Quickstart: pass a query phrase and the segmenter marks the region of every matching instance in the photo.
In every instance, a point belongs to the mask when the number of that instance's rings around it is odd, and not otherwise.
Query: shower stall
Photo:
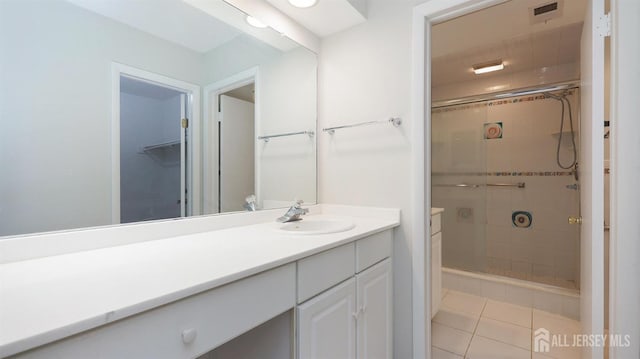
[[[538,88],[514,93],[484,96],[436,102],[432,108],[432,206],[444,208],[443,221],[444,233],[442,255],[443,267],[509,277],[571,289],[579,289],[580,267],[580,248],[579,227],[568,223],[567,218],[580,216],[577,146],[579,139],[579,89],[576,84],[564,84],[551,88]]]

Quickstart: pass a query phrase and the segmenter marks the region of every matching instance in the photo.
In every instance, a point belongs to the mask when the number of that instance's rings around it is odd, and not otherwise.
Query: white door
[[[220,146],[219,159],[220,163],[219,184],[219,212],[242,211],[247,196],[255,193],[255,182],[254,178],[255,168],[254,154],[255,138],[254,104],[228,96],[222,95],[220,101]]]
[[[604,0],[589,0],[584,23],[581,42],[581,114],[580,119],[581,131],[579,172],[581,183],[581,214],[582,218],[581,233],[581,317],[583,333],[600,334],[604,331],[604,199],[603,191],[604,171],[604,39],[602,32],[601,19],[604,14]],[[603,348],[584,348],[583,358],[603,358]]]
[[[354,277],[335,287],[309,300],[298,307],[298,344],[299,358],[310,359],[356,359],[356,281]]]
[[[392,292],[391,261],[388,259],[368,269],[357,275],[357,307],[359,314],[357,320],[357,358],[362,359],[375,359],[392,358]]]

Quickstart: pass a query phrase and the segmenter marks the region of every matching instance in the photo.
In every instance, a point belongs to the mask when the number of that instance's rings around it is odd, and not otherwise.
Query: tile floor
[[[542,354],[532,351],[532,332],[539,328],[546,328],[552,334],[565,334],[569,337],[580,332],[580,323],[574,320],[528,307],[520,306],[455,291],[443,289],[445,291],[440,309],[432,321],[432,359],[576,359],[580,359],[580,349],[572,347],[552,347],[550,352]]]

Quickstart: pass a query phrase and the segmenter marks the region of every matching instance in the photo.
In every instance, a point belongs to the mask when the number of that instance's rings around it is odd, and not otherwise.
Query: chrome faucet
[[[307,214],[310,210],[300,207],[303,202],[302,200],[297,200],[294,205],[289,208],[285,214],[277,219],[277,221],[283,223],[297,221],[302,220],[301,215]]]
[[[242,206],[248,211],[256,211],[257,207],[256,206],[256,197],[253,193],[245,198],[245,204]]]

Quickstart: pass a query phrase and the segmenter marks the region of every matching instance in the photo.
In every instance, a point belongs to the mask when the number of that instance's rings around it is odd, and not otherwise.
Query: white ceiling
[[[545,23],[531,24],[529,17],[529,9],[547,3],[551,0],[512,0],[507,2],[435,25],[432,29],[432,57],[436,58],[447,54],[463,52],[474,46],[478,48],[488,46],[517,37],[551,30],[571,24],[580,23],[584,20],[586,5],[586,0],[563,0],[563,16]]]
[[[242,32],[213,17],[179,0],[66,0],[76,5],[158,37],[183,46],[200,53],[204,53],[225,43]]]
[[[360,3],[364,4],[366,1],[353,1],[353,5],[349,0],[320,0],[313,6],[309,8],[297,8],[293,6],[286,0],[265,0],[301,25],[320,37],[324,37],[341,31],[366,21],[365,15],[358,10],[355,5]]]
[[[251,26],[245,22],[245,14],[221,0],[67,0],[68,2],[163,39],[180,45],[200,53],[205,53],[233,39],[242,33],[246,33],[282,51],[289,51],[299,45],[269,28],[259,29]]]
[[[580,62],[580,41],[585,5],[583,0],[566,0],[563,17],[540,24],[530,24],[528,8],[543,3],[548,3],[548,0],[516,0],[433,26],[432,36],[432,82],[434,86],[470,81],[483,77],[500,76],[518,72]],[[505,70],[476,76],[471,69],[473,65],[487,62],[501,58],[505,63]]]
[[[223,94],[232,97],[252,103],[256,102],[255,101],[255,85],[252,83],[239,88],[234,89]]]

